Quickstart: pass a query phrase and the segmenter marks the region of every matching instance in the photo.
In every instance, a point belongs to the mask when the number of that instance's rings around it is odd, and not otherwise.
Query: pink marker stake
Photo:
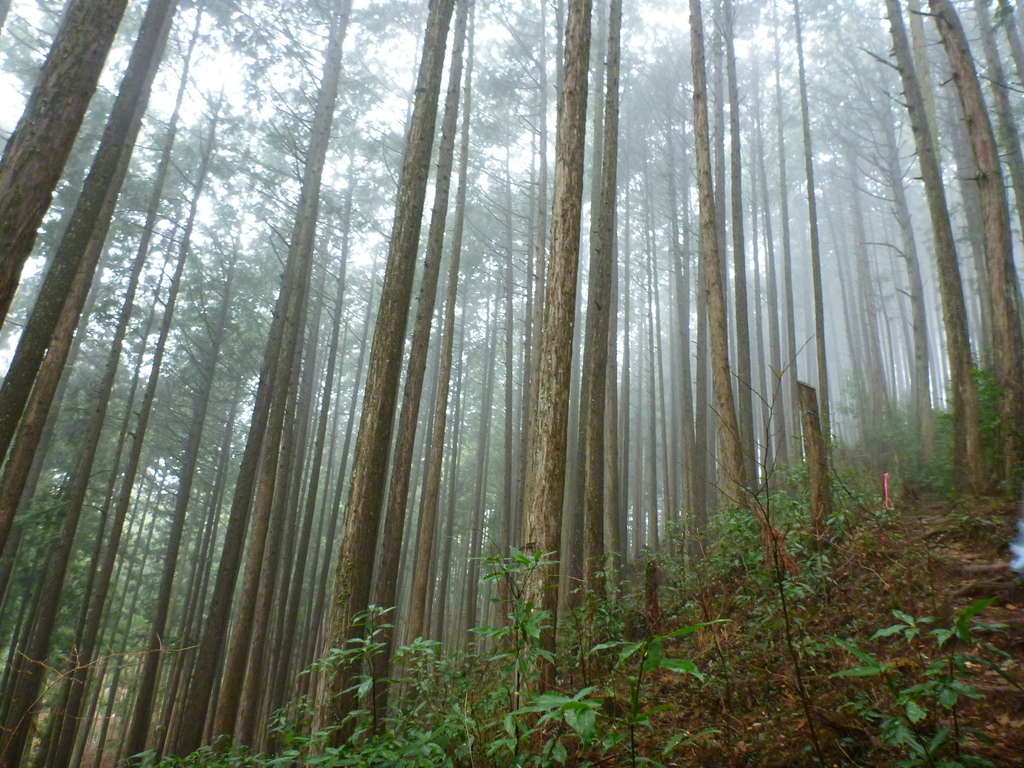
[[[887,471],[884,475],[884,479],[883,483],[884,487],[885,507],[886,509],[890,509],[889,495],[888,486],[889,473]]]

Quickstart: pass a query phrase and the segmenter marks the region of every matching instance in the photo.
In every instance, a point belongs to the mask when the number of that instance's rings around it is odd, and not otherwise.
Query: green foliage
[[[566,764],[569,752],[563,739],[566,733],[563,726],[578,739],[583,749],[590,747],[597,738],[597,714],[601,705],[599,700],[589,698],[594,689],[588,686],[573,696],[550,692],[531,695],[527,704],[507,714],[501,722],[505,735],[492,741],[486,750],[490,757],[506,755],[513,760],[515,765],[537,767]],[[540,743],[540,751],[523,747],[534,743]]]
[[[970,735],[985,741],[985,734],[961,725],[958,708],[963,699],[979,699],[983,696],[965,680],[973,674],[970,665],[989,664],[984,658],[960,649],[969,648],[976,644],[975,632],[980,629],[991,630],[998,627],[977,622],[973,619],[992,603],[993,598],[976,602],[960,613],[948,627],[933,626],[937,621],[933,617],[915,618],[897,609],[892,612],[899,622],[876,631],[871,639],[901,639],[924,665],[917,679],[905,680],[897,663],[881,661],[875,654],[860,649],[851,641],[836,638],[835,642],[858,660],[861,665],[835,673],[832,677],[881,678],[890,700],[886,703],[862,699],[849,705],[850,709],[877,727],[879,742],[900,752],[905,756],[895,764],[906,767],[953,768],[992,765],[989,761],[964,752],[964,740]],[[951,725],[939,724],[947,720]],[[928,653],[933,646],[935,654]]]
[[[641,763],[655,765],[661,764],[639,754],[637,732],[638,728],[651,726],[651,714],[669,708],[667,704],[645,709],[642,705],[641,693],[644,679],[658,668],[679,674],[692,675],[703,682],[704,676],[692,661],[678,658],[668,658],[664,656],[664,644],[666,640],[686,636],[716,621],[684,627],[664,635],[655,636],[636,642],[614,641],[600,644],[591,649],[591,653],[619,647],[617,667],[621,667],[629,660],[635,657],[638,661],[636,670],[630,678],[629,693],[629,708],[620,719],[628,731],[630,763],[635,766]],[[670,737],[663,754],[667,753],[688,739],[688,735],[680,733]],[[622,734],[615,734],[605,741],[605,746],[611,746]]]
[[[528,586],[532,581],[540,579],[547,568],[557,563],[549,553],[525,553],[513,547],[507,559],[494,554],[484,560],[491,571],[482,577],[484,581],[496,581],[508,596],[505,600],[496,597],[496,602],[504,603],[506,622],[501,626],[476,628],[472,630],[488,643],[490,647],[499,649],[490,657],[491,662],[499,664],[506,675],[511,676],[513,692],[517,693],[537,678],[541,662],[554,662],[550,652],[540,647],[541,632],[551,623],[551,615],[526,598]]]

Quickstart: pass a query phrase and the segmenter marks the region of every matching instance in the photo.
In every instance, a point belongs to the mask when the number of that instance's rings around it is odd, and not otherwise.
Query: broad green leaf
[[[914,618],[903,612],[898,610],[893,610],[892,613],[893,615],[902,621],[907,625],[911,626],[915,626],[917,622]]]
[[[648,648],[648,652],[643,662],[642,671],[645,675],[660,665],[662,657],[662,641],[660,637],[655,637],[650,642]]]
[[[868,677],[878,675],[887,671],[887,667],[876,665],[856,668],[833,673],[828,677]]]
[[[924,719],[927,715],[927,711],[920,706],[915,701],[909,700],[906,704],[905,710],[909,721],[915,724]]]
[[[570,710],[565,713],[565,719],[567,723],[579,736],[584,747],[588,746],[596,737],[596,716],[594,710],[587,707],[583,709]]]
[[[685,659],[675,659],[673,658],[667,659],[662,658],[660,666],[671,671],[683,674],[688,674],[696,677],[703,682],[705,678],[693,662]]]
[[[634,643],[628,644],[620,651],[619,660],[621,663],[630,657],[639,649],[643,646],[643,642],[636,642]]]
[[[552,750],[552,756],[559,764],[564,765],[567,759],[567,752],[563,744],[559,741],[557,741]]]
[[[951,710],[957,703],[959,696],[957,692],[951,687],[945,687],[939,691],[938,701],[942,707],[947,710]]]
[[[626,644],[626,641],[609,641],[611,642],[602,643],[594,646],[590,649],[589,654],[592,654],[598,651],[618,647]]]
[[[955,629],[958,639],[965,643],[970,643],[971,639],[971,628],[969,622],[971,618],[980,613],[990,606],[997,599],[993,597],[976,601],[959,615],[955,621]]]
[[[892,625],[877,631],[870,637],[873,639],[887,637],[903,632],[907,629],[907,625]]]
[[[728,619],[720,619],[712,621],[700,623],[680,628],[663,636],[666,638],[673,638],[685,636],[693,633],[703,628],[719,623],[725,623],[729,621]]]

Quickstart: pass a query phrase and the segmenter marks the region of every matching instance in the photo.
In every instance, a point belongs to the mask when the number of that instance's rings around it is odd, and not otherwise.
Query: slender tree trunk
[[[809,105],[802,36],[802,19],[799,0],[794,0],[794,16],[798,63],[804,147],[804,155],[808,205],[810,251],[814,304],[814,320],[818,383],[817,389],[823,434],[827,445],[831,435],[831,403],[827,366],[820,245],[818,228],[817,195],[815,186],[813,153],[809,111]]]
[[[296,401],[302,366],[301,356],[308,313],[310,283],[318,217],[321,180],[340,73],[340,47],[333,23],[315,117],[301,195],[289,249],[289,263],[295,266],[283,276],[291,285],[291,297],[284,315],[281,350],[277,358],[266,429],[252,503],[246,569],[234,612],[232,632],[227,646],[213,722],[213,737],[237,735],[241,744],[248,744],[256,696],[243,696],[251,659],[260,667],[268,629],[266,619],[275,588],[281,526],[288,497],[291,468],[295,459]]]
[[[527,330],[525,343],[526,359],[524,367],[523,412],[520,459],[522,468],[520,475],[520,499],[524,497],[526,478],[525,468],[537,407],[537,381],[536,370],[543,325],[545,284],[547,264],[548,212],[548,120],[547,29],[546,25],[548,0],[540,0],[541,47],[536,58],[538,106],[538,146],[537,155],[538,167],[536,203],[537,218],[533,231],[534,250],[532,255],[533,259],[532,290],[529,295],[532,300],[532,311],[528,316]],[[520,520],[520,539],[522,532],[522,510],[516,512]]]
[[[1017,76],[1017,84],[1024,84],[1024,47],[1022,43],[1017,24],[1015,6],[1008,0],[998,0],[997,18],[1005,33],[1010,46],[1010,50]]]
[[[597,221],[596,241],[591,254],[585,341],[584,377],[588,385],[588,399],[581,408],[585,438],[583,516],[584,531],[583,586],[600,594],[605,592],[606,580],[598,577],[605,557],[605,475],[607,443],[605,410],[609,385],[614,392],[615,381],[608,382],[610,314],[612,301],[612,275],[615,264],[615,225],[616,221],[619,99],[619,76],[622,9],[621,0],[610,0],[603,127],[604,131],[603,154],[601,162],[601,189]]]
[[[426,595],[423,599],[425,613],[430,614],[432,599],[434,608],[429,627],[424,625],[422,635],[412,635],[410,619],[410,639],[423,635],[444,642],[445,619],[448,615],[449,585],[452,568],[452,550],[457,502],[457,494],[461,456],[462,437],[464,433],[463,412],[463,356],[465,332],[465,316],[460,319],[455,392],[455,407],[448,454],[451,458],[447,463],[447,505],[444,529],[440,536],[440,551],[435,570],[441,574],[430,579]],[[440,467],[442,449],[435,449],[432,441],[428,470],[428,481],[434,469]],[[440,404],[441,388],[447,388],[446,381],[450,381],[451,354],[449,351],[448,376],[439,375],[439,385],[434,402]],[[424,492],[426,502],[430,502],[433,491],[436,506],[439,489],[427,487]],[[438,429],[439,411],[433,423],[434,437],[443,436],[443,430]],[[422,547],[423,533],[425,525],[421,525],[418,546]],[[427,507],[425,503],[422,512],[422,521],[427,521]],[[418,550],[416,563],[420,562]],[[439,473],[435,482],[440,483]],[[456,223],[461,219],[457,214]],[[454,322],[454,314],[449,318]],[[414,587],[419,583],[414,580]]]
[[[466,77],[460,140],[459,176],[447,279],[438,373],[438,384],[435,396],[432,430],[423,495],[424,499],[418,527],[418,536],[412,572],[412,589],[406,637],[411,640],[427,635],[426,619],[429,614],[430,583],[429,572],[440,501],[441,475],[450,389],[458,282],[465,222],[471,109],[473,51],[471,35],[466,68]],[[450,536],[445,541],[446,554],[439,566],[447,569],[451,545]],[[444,570],[445,587],[439,591],[443,600],[447,593],[446,583],[448,571]],[[449,472],[454,473],[453,465],[457,458],[449,461]],[[456,430],[461,429],[458,416],[455,417]]]
[[[340,330],[342,325],[343,303],[346,287],[346,275],[349,256],[349,229],[351,220],[352,184],[346,190],[341,234],[342,244],[334,304],[335,314],[328,351],[314,451],[311,463],[311,472],[298,548],[294,561],[294,573],[291,580],[290,593],[280,646],[284,652],[277,662],[277,673],[274,689],[283,695],[287,687],[288,675],[294,671],[296,664],[303,664],[306,660],[302,650],[309,640],[299,633],[299,614],[303,598],[307,569],[311,572],[310,581],[315,574],[315,570],[309,567],[312,527],[320,494],[322,468],[338,357]],[[307,623],[307,634],[316,633]],[[311,598],[307,604],[311,609],[314,605]],[[317,560],[314,553],[313,562]]]
[[[447,92],[441,126],[438,167],[435,179],[434,202],[427,239],[426,252],[400,415],[392,457],[389,494],[385,511],[380,546],[380,558],[376,573],[373,603],[379,608],[392,608],[395,604],[399,571],[399,559],[408,503],[410,474],[427,364],[428,351],[443,250],[458,124],[460,93],[469,4],[469,0],[458,0]],[[373,660],[381,679],[386,678],[384,667],[389,663],[394,637],[393,631],[385,627],[382,637],[386,649]],[[377,698],[373,705],[379,710],[387,704],[387,687],[378,686],[375,690]]]
[[[98,572],[98,579],[90,600],[87,623],[76,644],[77,652],[72,658],[75,668],[71,677],[71,691],[63,718],[68,723],[77,723],[85,690],[85,680],[96,648],[121,537],[124,521],[130,507],[149,421],[152,411],[168,341],[173,325],[175,307],[191,246],[191,235],[214,147],[218,116],[215,112],[210,121],[209,134],[204,144],[196,181],[193,186],[190,210],[182,234],[175,271],[170,283],[159,334],[154,350],[150,373],[140,406],[131,448],[121,482],[121,487],[111,524],[111,532]],[[74,727],[63,727],[58,752],[59,764],[67,761],[73,748],[75,732]]]
[[[184,450],[171,526],[165,548],[163,569],[147,648],[139,678],[135,685],[137,693],[124,753],[132,756],[144,751],[156,694],[157,678],[168,619],[177,563],[198,464],[206,416],[212,393],[214,377],[227,327],[229,309],[231,305],[233,276],[239,249],[238,237],[229,264],[218,315],[209,347],[199,368],[202,377],[196,399]]]
[[[69,6],[19,123],[7,143],[0,164],[0,326],[6,317],[18,283],[22,267],[32,252],[38,229],[47,211],[104,66],[106,59],[127,4],[127,0],[74,0]],[[151,53],[155,43],[150,41]]]
[[[930,131],[925,104],[917,77],[898,0],[886,0],[897,66],[900,74],[920,167],[931,221],[951,382],[954,443],[954,480],[957,486],[980,491],[984,481],[981,443],[978,420],[977,388],[973,373],[966,310],[955,243],[946,202],[941,172],[935,150],[936,143]]]
[[[724,0],[725,51],[730,111],[730,178],[733,264],[735,290],[736,346],[736,395],[741,447],[743,451],[744,471],[748,482],[757,485],[756,444],[753,413],[754,381],[752,374],[748,300],[747,295],[746,262],[743,219],[744,207],[742,188],[742,172],[740,124],[740,103],[734,40],[735,15],[732,0]]]
[[[256,475],[268,430],[272,402],[276,388],[285,385],[277,380],[283,344],[295,334],[287,332],[299,323],[298,306],[302,303],[299,283],[306,273],[305,263],[311,258],[317,218],[321,178],[333,116],[341,67],[341,50],[348,24],[351,0],[341,0],[331,13],[328,48],[297,212],[296,224],[266,346],[245,450],[240,464],[216,580],[179,727],[168,753],[182,757],[199,747],[207,717],[211,694],[230,615],[230,607],[239,571]]]
[[[1008,207],[995,138],[974,65],[960,21],[949,0],[929,0],[951,67],[954,82],[966,121],[966,128],[975,164],[975,179],[979,189],[985,225],[987,265],[993,305],[993,344],[996,379],[1001,389],[999,438],[1001,462],[995,467],[997,479],[1009,478],[1020,463],[1024,430],[1024,343],[1022,339],[1020,293],[1013,257]]]
[[[680,417],[682,436],[681,442],[684,493],[681,499],[682,507],[689,515],[695,510],[697,484],[703,482],[703,472],[698,470],[701,458],[698,454],[695,443],[691,338],[691,257],[688,210],[686,203],[689,190],[687,160],[683,160],[684,167],[678,177],[684,180],[682,206],[677,188],[677,167],[675,134],[678,127],[673,123],[666,132],[666,148],[669,171],[668,178],[668,195],[671,230],[673,268],[680,353],[679,365]],[[680,207],[683,208],[681,225]]]
[[[488,353],[483,356],[483,389],[481,397],[479,430],[476,451],[476,468],[473,497],[470,507],[469,545],[466,563],[465,602],[460,634],[463,643],[467,643],[470,630],[479,624],[479,565],[482,554],[482,541],[487,520],[488,498],[487,471],[490,457],[491,419],[496,362],[496,357]],[[487,314],[489,319],[484,349],[489,351],[495,349],[497,333],[497,313],[490,310]]]
[[[538,393],[535,427],[531,433],[527,458],[524,503],[524,546],[539,552],[559,552],[567,444],[568,397],[572,363],[572,342],[575,307],[583,185],[584,151],[589,64],[591,0],[570,0],[566,28],[562,87],[559,95],[550,269],[544,303],[544,320],[537,367]],[[548,612],[551,624],[541,632],[540,647],[554,653],[557,616],[558,565],[547,566],[541,584],[530,585],[534,603]],[[544,662],[538,685],[549,688],[554,684],[554,664]]]
[[[862,338],[865,354],[867,388],[864,393],[867,406],[865,422],[869,428],[871,439],[878,439],[882,432],[882,426],[888,406],[889,392],[885,376],[881,348],[880,313],[868,256],[868,244],[860,189],[856,182],[859,172],[851,150],[849,159],[850,201],[854,241],[851,245],[855,263],[856,285],[859,295],[860,321],[853,332]],[[805,410],[806,403],[801,406],[801,411]]]
[[[946,89],[946,115],[950,130],[950,143],[955,164],[963,219],[957,228],[964,232],[970,245],[973,286],[969,285],[968,297],[977,303],[977,320],[973,330],[975,351],[981,368],[989,371],[992,366],[992,337],[993,319],[992,292],[986,267],[985,240],[979,187],[973,178],[974,168],[965,128],[961,105],[952,89]]]
[[[990,91],[993,102],[1000,142],[999,148],[1008,170],[1016,204],[1018,224],[1021,228],[1021,236],[1024,237],[1024,156],[1022,152],[1019,132],[1008,94],[1008,83],[1002,63],[986,2],[976,0],[974,2],[990,86]],[[1012,13],[1007,17],[1012,24]]]
[[[690,0],[691,51],[694,88],[694,129],[696,140],[697,175],[700,206],[700,233],[701,253],[705,273],[711,349],[711,364],[718,421],[718,438],[721,466],[721,490],[729,503],[746,507],[746,490],[748,483],[732,390],[732,378],[729,362],[726,300],[722,280],[722,262],[718,239],[719,234],[712,187],[712,175],[708,126],[706,71],[705,67],[703,22],[699,0]]]
[[[778,273],[765,159],[765,152],[760,103],[760,91],[755,88],[754,101],[756,132],[755,144],[758,167],[759,195],[764,217],[764,239],[766,259],[766,285],[769,334],[768,387],[764,393],[768,408],[768,419],[767,436],[773,458],[767,468],[770,476],[778,467],[787,467],[790,463],[790,423],[788,419],[789,412],[784,381],[786,373],[782,351],[783,341],[781,316],[784,309],[780,302]]]
[[[657,285],[654,278],[654,255],[655,247],[650,233],[652,228],[649,221],[644,223],[647,236],[646,251],[647,325],[647,370],[648,396],[647,402],[648,422],[647,440],[648,450],[646,468],[649,474],[646,484],[649,503],[647,511],[647,533],[646,542],[653,558],[661,550],[659,526],[659,502],[657,464],[657,404],[656,365],[657,345],[655,337],[655,325],[654,308],[657,303]],[[645,201],[645,208],[648,213],[652,207],[649,199]]]
[[[147,12],[93,163],[69,225],[53,258],[41,289],[0,390],[0,456],[6,455],[48,349],[65,359],[71,336],[68,328],[77,324],[100,256],[118,194],[122,185],[147,105],[153,80],[163,55],[178,0],[152,0]],[[0,261],[0,315],[5,315],[15,283],[7,284],[3,265]],[[3,507],[0,511],[0,551],[6,542],[15,509]],[[38,407],[48,411],[59,377],[59,371],[50,377],[48,396],[39,400]],[[0,239],[3,235],[3,180],[0,168]],[[54,348],[53,341],[59,325],[61,329],[61,344]],[[5,245],[0,251],[6,261],[8,252]],[[16,256],[17,246],[12,244],[10,253]],[[34,455],[38,437],[30,449]]]
[[[903,250],[901,255],[907,269],[909,284],[909,295],[912,313],[911,326],[913,334],[913,373],[911,387],[923,458],[930,459],[934,454],[934,421],[932,413],[929,367],[928,329],[923,281],[917,248],[896,140],[896,129],[889,105],[884,106],[888,130],[885,130],[887,179],[893,192],[894,212],[900,231]]]
[[[372,564],[377,552],[378,527],[383,500],[401,363],[412,289],[436,119],[447,34],[455,0],[432,0],[405,154],[377,322],[375,328],[342,538],[338,553],[333,605],[326,639],[330,647],[344,648],[363,633],[361,616],[369,606]],[[356,703],[350,688],[353,675],[359,673],[349,664],[332,671],[318,709],[326,723],[340,724]],[[339,729],[333,737],[336,742],[346,735]]]

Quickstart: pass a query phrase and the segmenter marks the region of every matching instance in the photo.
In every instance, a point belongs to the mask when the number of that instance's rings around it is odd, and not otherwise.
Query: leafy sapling
[[[651,715],[672,705],[665,705],[647,709],[642,707],[641,692],[645,677],[658,668],[682,674],[692,675],[703,682],[704,677],[693,662],[685,659],[663,657],[664,640],[686,636],[717,622],[707,622],[684,627],[664,635],[658,635],[636,642],[616,641],[599,644],[590,649],[592,654],[609,648],[620,648],[616,666],[623,666],[627,660],[635,656],[639,659],[637,670],[630,680],[630,706],[621,720],[627,727],[631,765],[635,768],[638,764],[661,765],[655,761],[640,755],[637,742],[637,732],[640,727],[651,727]],[[677,734],[670,738],[664,751],[666,753],[686,740],[687,734]],[[613,746],[617,738],[606,739],[606,747]]]

